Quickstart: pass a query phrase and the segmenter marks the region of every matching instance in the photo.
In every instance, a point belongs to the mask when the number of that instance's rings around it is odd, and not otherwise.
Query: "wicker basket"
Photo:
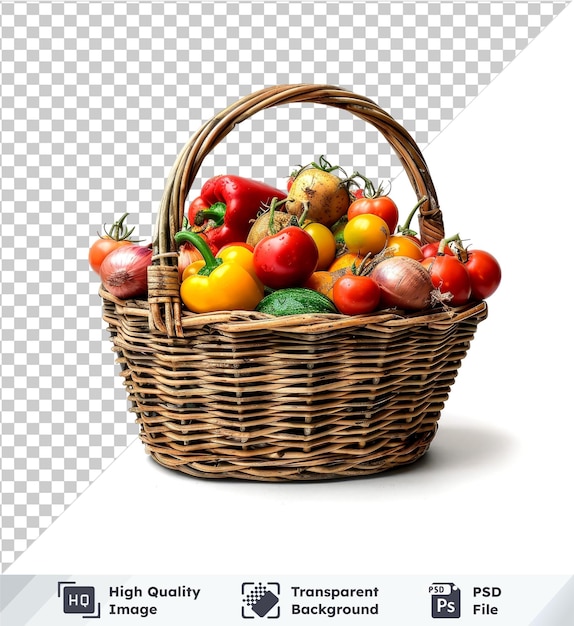
[[[269,87],[241,99],[204,124],[181,151],[167,180],[154,235],[154,261],[148,272],[148,299],[123,301],[101,288],[103,312],[132,407],[147,451],[163,466],[198,477],[283,481],[327,479],[375,474],[416,461],[428,450],[448,394],[478,325],[488,314],[484,301],[446,311],[442,309],[410,314],[394,310],[354,317],[332,314],[310,314],[276,318],[253,312],[220,312],[213,314],[191,314],[181,306],[174,234],[181,228],[185,200],[203,159],[237,124],[268,107],[307,102],[341,108],[373,125],[389,142],[404,167],[418,198],[428,197],[419,214],[420,234],[424,242],[439,240],[445,232],[436,194],[423,156],[408,132],[371,100],[331,85],[298,84]]]

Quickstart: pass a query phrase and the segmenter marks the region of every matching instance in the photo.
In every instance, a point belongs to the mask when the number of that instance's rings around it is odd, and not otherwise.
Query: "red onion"
[[[131,245],[121,247],[113,251],[105,257],[100,269],[100,273],[104,287],[113,295],[121,299],[132,298],[147,293],[147,269],[151,264],[152,252],[151,248],[137,245]]]
[[[378,283],[381,291],[381,301],[384,307],[395,307],[406,310],[421,310],[430,305],[432,292],[434,288],[428,271],[417,261],[408,257],[397,256],[385,259],[377,264],[369,275]]]

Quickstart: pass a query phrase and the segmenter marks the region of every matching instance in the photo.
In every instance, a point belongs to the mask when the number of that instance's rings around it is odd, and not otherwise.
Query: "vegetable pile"
[[[501,266],[490,252],[469,247],[458,234],[424,245],[409,225],[426,197],[421,198],[407,215],[404,225],[399,225],[399,209],[382,185],[378,187],[357,171],[350,176],[322,157],[290,174],[284,191],[261,182],[230,174],[215,176],[204,184],[198,197],[190,202],[181,230],[176,235],[181,299],[187,310],[196,314],[230,310],[253,310],[276,316],[310,313],[333,313],[347,315],[364,315],[384,310],[421,311],[460,306],[490,297],[501,283]],[[110,293],[121,299],[145,297],[147,292],[147,269],[152,263],[152,245],[138,245],[125,223],[126,213],[92,244],[89,253],[89,263]]]
[[[152,261],[152,251],[151,246],[140,246],[138,241],[131,238],[134,228],[128,230],[125,221],[128,215],[126,212],[122,217],[113,224],[108,231],[104,226],[104,233],[90,247],[88,260],[91,267],[101,278],[103,286],[113,295],[122,299],[144,296],[147,292],[147,269]]]

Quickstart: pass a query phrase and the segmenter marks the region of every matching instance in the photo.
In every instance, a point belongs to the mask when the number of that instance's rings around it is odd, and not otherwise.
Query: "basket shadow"
[[[489,467],[501,461],[511,453],[514,447],[514,441],[507,433],[501,430],[467,424],[460,424],[454,425],[450,422],[446,424],[441,424],[438,430],[434,440],[426,454],[418,461],[412,465],[412,469],[421,471],[466,470],[488,466]],[[410,470],[406,467],[392,471],[396,474]]]

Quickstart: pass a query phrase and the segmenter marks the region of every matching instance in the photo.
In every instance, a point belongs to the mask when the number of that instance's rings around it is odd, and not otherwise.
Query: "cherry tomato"
[[[288,192],[290,191],[297,176],[300,172],[300,167],[297,169],[292,171],[290,175],[287,180],[286,188]]]
[[[415,260],[419,261],[423,259],[423,254],[419,245],[412,237],[404,235],[398,235],[396,234],[389,237],[385,251],[385,253],[394,256],[404,256],[412,258]]]
[[[336,241],[333,232],[326,226],[318,222],[310,222],[303,227],[306,232],[311,235],[317,246],[319,253],[319,258],[317,266],[317,270],[325,270],[330,266],[334,259],[336,254]]]
[[[366,255],[367,253],[376,254],[382,250],[385,246],[390,233],[387,223],[379,216],[372,214],[359,214],[349,220],[344,230],[344,237],[345,243],[349,251],[356,254]]]
[[[468,272],[470,277],[471,287],[471,297],[474,299],[485,299],[492,295],[497,289],[501,281],[501,268],[496,258],[488,252],[481,250],[469,251],[468,259],[464,265]]]
[[[347,213],[349,220],[358,215],[367,214],[377,215],[386,222],[390,233],[394,232],[398,224],[399,218],[399,212],[396,204],[390,197],[386,196],[373,197],[375,198],[363,197],[359,198],[353,201],[349,207]]]
[[[469,274],[464,264],[454,256],[444,254],[434,257],[428,257],[422,261],[422,265],[428,269],[433,285],[436,288],[443,294],[449,293],[453,296],[447,303],[454,306],[465,304],[470,298],[471,292],[471,283]]]
[[[258,242],[254,249],[253,256],[253,262],[256,274],[265,286],[276,289],[299,286],[305,282],[317,268],[319,253],[317,246],[311,235],[298,226],[290,226],[283,229],[274,235],[268,235]]]
[[[371,277],[351,274],[340,277],[333,286],[333,300],[339,311],[346,315],[355,315],[371,313],[377,309],[380,301],[381,292],[377,283]]]
[[[434,257],[437,255],[440,244],[440,241],[436,242],[433,242],[423,245],[421,249],[422,255],[423,258]],[[447,255],[454,256],[454,253],[448,245],[444,247],[444,253]]]
[[[105,236],[106,237],[101,237],[93,243],[89,250],[88,260],[91,267],[99,275],[102,262],[109,253],[122,246],[129,245],[133,245],[134,242],[128,239],[118,240]]]

